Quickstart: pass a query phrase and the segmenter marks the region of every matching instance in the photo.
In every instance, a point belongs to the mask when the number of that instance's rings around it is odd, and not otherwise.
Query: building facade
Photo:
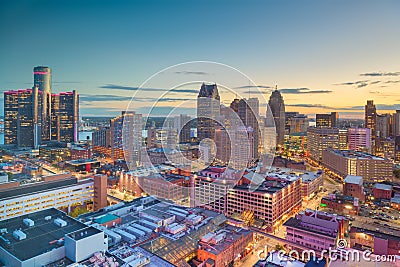
[[[362,176],[364,180],[368,182],[386,180],[392,180],[393,176],[393,171],[394,165],[390,160],[372,155],[367,153],[360,152],[349,150],[345,150],[341,151],[332,149],[324,150],[322,163],[327,168],[336,176],[343,179],[348,175]]]
[[[283,98],[280,92],[276,89],[277,90],[273,91],[271,95],[268,103],[274,118],[276,130],[277,138],[276,144],[281,146],[284,144],[285,124],[285,107]],[[267,113],[267,117],[268,119],[268,115]]]

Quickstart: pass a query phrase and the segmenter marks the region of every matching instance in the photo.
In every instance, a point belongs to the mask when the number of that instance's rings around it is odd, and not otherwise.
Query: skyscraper
[[[368,100],[367,103],[367,105],[365,105],[365,127],[371,129],[371,132],[373,139],[376,134],[377,114],[376,111],[376,107],[373,102],[373,100]]]
[[[184,114],[180,114],[177,118],[176,116],[175,124],[175,128],[179,133],[179,143],[189,143],[191,140],[190,132],[191,130],[191,117],[188,115]]]
[[[4,143],[7,144],[12,144],[17,145],[17,139],[18,117],[18,91],[7,91],[5,92],[4,93]]]
[[[42,127],[41,123],[42,107],[42,101],[43,97],[42,92],[38,90],[38,85],[32,88],[34,89],[29,89],[14,91],[8,91],[4,92],[5,138],[5,144],[14,144],[21,147],[29,147],[36,148],[40,145],[42,138]]]
[[[272,112],[274,118],[277,136],[277,145],[281,145],[282,146],[284,142],[285,124],[285,107],[283,98],[280,92],[276,89],[272,93],[269,100],[269,106]],[[267,116],[268,118],[268,113]]]
[[[42,108],[42,115],[40,116],[42,120],[41,125],[42,123],[42,141],[49,141],[51,138],[50,132],[51,110],[52,105],[51,102],[51,68],[43,66],[38,66],[33,68],[34,80],[34,87],[38,86],[39,91],[41,91],[43,95]]]
[[[316,127],[325,127],[336,128],[338,127],[338,123],[339,117],[338,112],[332,112],[329,114],[316,114]]]
[[[200,89],[197,100],[197,133],[198,141],[202,141],[202,140],[207,138],[214,139],[215,133],[216,124],[216,120],[220,115],[220,98],[216,84],[211,84],[207,85],[203,83]]]
[[[132,111],[123,111],[121,115],[115,118],[111,119],[110,123],[111,141],[111,156],[114,160],[119,159],[125,159],[130,169],[136,168],[141,165],[142,139],[142,115],[136,113]]]
[[[13,144],[22,147],[38,148],[43,142],[53,140],[65,142],[74,142],[78,141],[79,100],[76,91],[57,94],[51,94],[51,70],[47,67],[40,66],[34,68],[34,85],[32,89],[9,91],[4,92],[5,144]]]
[[[373,100],[368,100],[366,105],[365,106],[365,128],[367,128],[371,129],[371,142],[372,140],[371,147],[372,145],[371,153],[375,153],[376,145],[376,137],[377,131],[376,133],[377,120],[377,116],[376,107],[373,102]]]
[[[393,137],[400,136],[400,110],[396,110],[396,114],[395,112],[392,116],[392,128],[391,126],[392,131],[391,134]]]
[[[260,129],[259,128],[259,98],[250,98],[248,99],[241,99],[238,103],[238,115],[241,120],[246,127],[251,130],[254,139],[252,151],[251,155],[253,155],[254,159],[257,159],[259,156]]]
[[[376,132],[376,136],[380,138],[386,138],[390,136],[390,129],[391,119],[391,114],[378,114],[377,117]]]
[[[370,153],[371,151],[371,129],[367,128],[351,128],[349,129],[348,130],[348,148],[351,150],[366,152]]]
[[[79,109],[79,96],[75,90],[71,92],[62,92],[58,94],[52,94],[51,97],[52,108],[51,111],[51,140],[55,140],[61,142],[78,142],[78,131]]]

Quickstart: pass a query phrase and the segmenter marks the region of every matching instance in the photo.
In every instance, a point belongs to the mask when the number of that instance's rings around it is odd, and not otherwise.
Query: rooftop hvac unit
[[[3,228],[1,229],[0,230],[0,234],[8,233],[7,228]]]
[[[67,226],[67,222],[59,218],[55,219],[54,220],[54,224],[55,224],[60,227],[64,227]]]
[[[52,217],[51,216],[47,216],[43,219],[45,219],[45,221],[47,221],[51,220]]]
[[[17,240],[21,240],[26,239],[26,234],[20,230],[15,230],[13,233],[13,237]]]
[[[34,226],[34,221],[28,218],[24,218],[26,219],[23,219],[23,223],[27,226],[30,227]]]

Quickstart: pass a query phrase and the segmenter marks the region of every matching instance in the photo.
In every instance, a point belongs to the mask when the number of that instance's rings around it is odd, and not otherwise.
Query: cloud
[[[110,84],[106,84],[99,87],[99,88],[106,89],[124,90],[131,91],[139,91],[158,92],[170,92],[189,93],[196,93],[196,95],[199,91],[200,90],[190,89],[176,88],[172,89],[156,88],[143,88],[127,86]]]
[[[145,115],[149,114],[152,116],[166,116],[170,114],[170,115],[187,114],[193,116],[197,115],[196,114],[196,109],[194,108],[183,107],[169,106],[154,107],[150,106],[143,106],[145,107],[140,107],[136,109],[137,112]]]
[[[266,85],[246,85],[244,86],[240,86],[235,88],[237,89],[241,89],[256,88],[270,89],[274,88],[273,87]]]
[[[209,73],[200,71],[177,71],[173,73],[177,74],[190,75],[209,75]]]
[[[144,102],[153,103],[164,102],[185,101],[196,100],[196,98],[173,98],[169,97],[153,98],[152,97],[144,98],[127,96],[111,95],[95,95],[81,94],[80,97],[80,101],[83,103],[97,102],[118,101],[133,101]]]
[[[380,81],[372,81],[374,82],[370,82],[370,85],[376,84],[382,82]]]
[[[308,108],[315,108],[330,109],[334,109],[334,108],[329,106],[318,104],[285,104],[285,106],[297,107]]]
[[[284,89],[279,89],[280,92],[284,94],[323,94],[330,93],[333,91],[329,90],[312,90],[308,88],[282,88]]]
[[[400,76],[400,72],[371,72],[367,73],[363,73],[359,75],[361,76],[378,77],[381,76]]]
[[[388,84],[389,83],[400,83],[400,80],[391,80],[384,82]]]
[[[377,110],[395,110],[400,109],[400,104],[377,104],[376,106]],[[344,108],[342,109],[351,110],[364,110],[365,108],[365,106],[354,106],[352,107],[348,108]],[[341,109],[343,108],[339,108],[337,109]]]
[[[364,82],[365,83],[360,83],[355,86],[358,88],[360,88],[368,86],[368,83]]]
[[[129,101],[133,98],[128,96],[109,95],[91,95],[81,94],[79,98],[81,102],[98,102],[117,101]]]
[[[365,83],[369,82],[369,80],[358,80],[360,81],[348,82],[347,82],[335,84],[333,85],[343,85],[347,86],[354,85],[367,84]],[[362,85],[361,87],[363,87]]]

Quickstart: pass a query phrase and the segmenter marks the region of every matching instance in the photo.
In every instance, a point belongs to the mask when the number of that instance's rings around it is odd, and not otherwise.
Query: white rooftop
[[[362,176],[347,175],[344,181],[346,183],[361,185],[362,185],[363,180]]]
[[[392,186],[390,185],[385,184],[375,183],[374,188],[384,190],[392,190]]]

